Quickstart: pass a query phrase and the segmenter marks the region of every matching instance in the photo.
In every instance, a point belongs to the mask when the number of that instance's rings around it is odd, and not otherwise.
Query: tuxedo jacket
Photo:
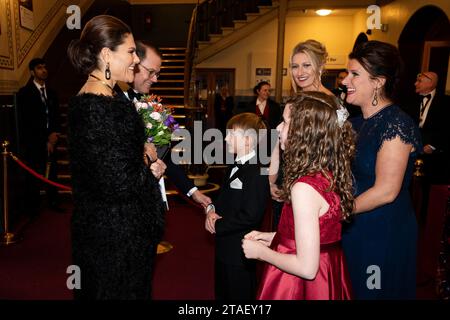
[[[424,125],[420,130],[422,138],[422,142],[424,146],[429,144],[436,148],[436,152],[448,152],[449,142],[449,127],[448,123],[450,114],[450,100],[448,96],[436,94],[429,107],[428,113]],[[422,98],[423,97],[419,96],[416,103],[415,120],[419,125],[420,117],[420,109]]]
[[[163,160],[167,167],[165,173],[170,180],[182,193],[186,195],[191,189],[195,187],[193,181],[188,178],[180,166],[173,163],[169,152]],[[119,86],[117,84],[114,88],[117,94],[117,98],[122,99],[126,99],[124,100],[130,101]],[[138,100],[142,95],[138,93],[136,97]]]
[[[42,101],[41,96],[41,92],[31,79],[27,85],[21,88],[17,94],[18,127],[19,131],[19,140],[21,152],[27,161],[39,159],[46,159],[47,155],[47,148],[48,136],[53,132],[60,132],[59,104],[56,92],[46,86],[47,102],[46,106]]]
[[[222,218],[215,221],[216,239],[216,259],[226,264],[240,266],[245,266],[248,262],[243,253],[241,242],[245,234],[253,230],[259,229],[262,222],[269,193],[269,187],[268,176],[261,174],[262,165],[247,162],[240,167],[231,178],[229,177],[234,165],[230,165],[225,176],[225,180],[220,193],[214,204],[217,212]],[[239,179],[240,183],[235,180]]]
[[[281,121],[282,112],[279,104],[269,99],[268,98],[266,105],[266,109],[268,106],[269,110],[269,119],[267,125],[268,125],[268,129],[275,129]],[[239,111],[241,112],[245,112],[256,113],[256,109],[257,107],[256,102],[256,98],[255,98],[244,108],[246,109]]]

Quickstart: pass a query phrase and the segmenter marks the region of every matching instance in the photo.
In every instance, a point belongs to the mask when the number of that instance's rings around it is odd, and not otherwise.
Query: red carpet
[[[69,275],[65,272],[71,263],[70,244],[70,214],[59,214],[45,210],[37,220],[24,226],[22,235],[24,240],[16,244],[6,247],[0,247],[0,299],[17,300],[72,300],[72,292],[66,288],[66,280]],[[158,255],[153,283],[153,299],[158,300],[212,300],[214,296],[214,247],[213,236],[204,230],[204,215],[201,210],[181,200],[173,199],[170,204],[171,209],[167,214],[166,233],[163,240],[170,242],[174,246],[171,251]],[[419,284],[417,294],[417,299],[436,299],[435,279],[427,283]],[[423,243],[422,231],[419,240],[419,259],[418,278],[423,280],[423,271],[424,253],[429,249],[427,245]],[[70,211],[71,205],[67,203],[66,208]]]
[[[173,249],[167,253],[159,254],[157,259],[153,283],[153,299],[158,300],[202,300],[206,299],[210,300],[214,299],[214,248],[213,235],[209,234],[204,228],[204,215],[200,208],[194,207],[181,201],[180,200],[179,204],[171,203],[169,212],[167,213],[166,232],[163,240],[169,242],[173,245]]]
[[[72,292],[66,288],[66,280],[69,275],[65,272],[71,263],[70,242],[70,214],[59,214],[45,210],[37,220],[24,226],[22,235],[24,239],[20,242],[6,247],[0,247],[0,299],[23,300],[65,300],[72,299]],[[158,255],[153,286],[153,295],[155,300],[198,300],[214,298],[213,271],[214,248],[212,236],[203,229],[204,216],[201,210],[181,201],[171,201],[171,209],[167,214],[167,225],[164,240],[169,242],[175,247],[169,252]],[[72,205],[68,204],[66,208],[70,210]]]

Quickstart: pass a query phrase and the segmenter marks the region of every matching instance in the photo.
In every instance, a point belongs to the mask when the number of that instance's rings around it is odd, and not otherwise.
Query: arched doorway
[[[417,74],[425,69],[436,72],[439,76],[439,85],[438,90],[444,93],[446,82],[449,61],[450,45],[450,25],[449,20],[445,12],[437,6],[431,5],[427,5],[416,11],[411,17],[405,26],[399,38],[398,45],[401,55],[405,64],[404,78],[400,90],[400,98],[404,106],[411,106],[411,98],[415,97],[414,84]]]

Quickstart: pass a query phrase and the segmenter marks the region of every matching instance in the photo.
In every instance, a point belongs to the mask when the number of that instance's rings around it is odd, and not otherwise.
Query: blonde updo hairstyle
[[[298,43],[294,48],[291,55],[290,59],[290,63],[292,64],[293,58],[297,53],[303,53],[308,56],[311,60],[316,76],[316,81],[318,81],[318,86],[320,86],[321,81],[321,77],[324,71],[324,69],[328,55],[326,48],[323,44],[313,39],[310,39],[303,42]],[[302,90],[296,83],[291,73],[291,79],[293,91],[297,93]]]

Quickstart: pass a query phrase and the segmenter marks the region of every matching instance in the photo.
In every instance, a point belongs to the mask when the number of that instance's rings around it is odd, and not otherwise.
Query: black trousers
[[[216,300],[254,300],[256,296],[256,265],[254,261],[250,261],[243,266],[230,265],[222,262],[216,259],[215,264],[215,296]]]

